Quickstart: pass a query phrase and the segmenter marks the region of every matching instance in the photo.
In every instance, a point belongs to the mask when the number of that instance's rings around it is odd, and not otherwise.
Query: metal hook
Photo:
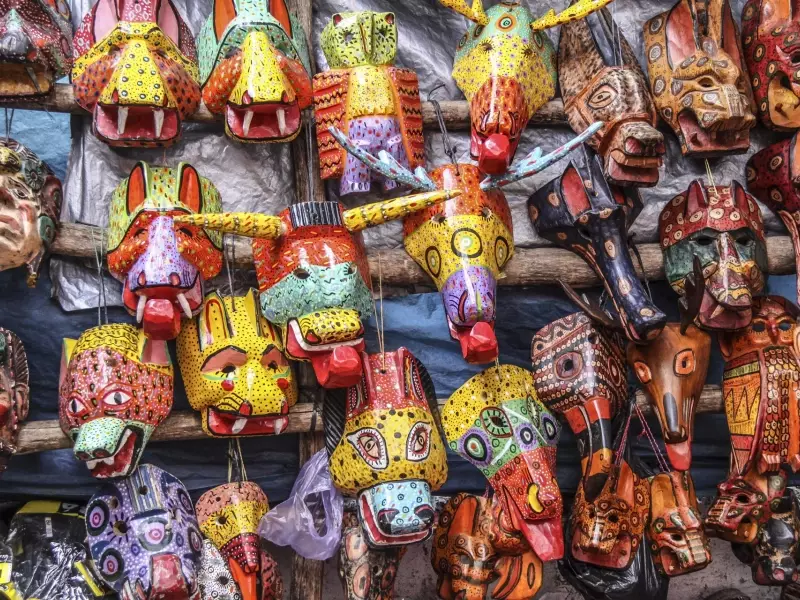
[[[460,176],[460,170],[456,158],[456,149],[451,143],[440,104],[437,100],[432,99],[434,93],[446,85],[441,83],[428,92],[427,100],[432,104],[437,117],[438,124],[442,137],[443,150],[450,160],[451,163],[455,165],[457,175]]]

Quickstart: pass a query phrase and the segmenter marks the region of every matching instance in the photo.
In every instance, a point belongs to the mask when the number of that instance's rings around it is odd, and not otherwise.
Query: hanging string
[[[716,188],[714,179],[708,159],[704,159],[706,170],[707,175],[710,186],[712,188],[714,196],[718,197],[717,189]]]
[[[632,412],[628,411],[628,413],[623,433],[620,442],[619,446],[617,449],[614,462],[614,466],[618,468],[621,464],[627,442]]]
[[[373,294],[373,302],[376,319],[376,334],[378,341],[379,349],[382,359],[382,368],[384,372],[386,368],[385,349],[385,329],[382,281],[382,263],[380,253],[378,253],[378,297],[379,307]]]
[[[98,326],[103,325],[103,314],[104,312],[105,324],[108,324],[107,302],[106,298],[103,271],[103,264],[105,255],[104,244],[104,238],[101,233],[99,245],[95,239],[95,228],[91,228],[90,231],[95,257],[96,266],[99,280],[97,305],[98,315]]]
[[[662,454],[659,448],[656,440],[646,421],[646,420],[637,402],[634,399],[634,406],[638,417],[641,423],[644,433],[648,439],[656,457],[659,463],[659,466],[664,473],[669,473],[670,469],[666,460]]]
[[[233,482],[233,468],[235,462],[237,469],[240,483],[248,480],[246,469],[244,463],[240,442],[240,438],[234,438],[229,440],[228,459],[228,483]]]
[[[438,101],[432,98],[435,92],[444,87],[445,83],[440,83],[429,92],[427,100],[433,105],[442,138],[443,151],[448,157],[451,163],[455,165],[456,173],[460,178],[460,171],[458,163],[456,159],[456,151],[455,146],[451,143],[441,107]]]
[[[316,181],[313,170],[313,149],[312,145],[313,125],[314,118],[309,111],[306,118],[306,153],[307,167],[308,189],[308,201],[314,201],[315,197],[315,187]]]
[[[651,302],[653,301],[653,298],[648,278],[644,268],[643,261],[640,252],[638,248],[634,243],[635,233],[632,233],[628,239],[630,248],[633,252],[636,258],[640,268],[642,278],[644,281],[648,296]]]
[[[11,109],[11,114],[9,118],[9,113],[7,108],[5,108],[5,124],[6,142],[10,142],[10,137],[13,120],[15,112],[15,109]]]

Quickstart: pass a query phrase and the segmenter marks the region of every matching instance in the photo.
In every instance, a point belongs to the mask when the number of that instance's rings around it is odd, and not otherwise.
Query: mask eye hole
[[[738,494],[736,497],[736,502],[740,504],[746,504],[750,502],[750,500],[748,496],[744,494]]]
[[[262,357],[261,362],[262,366],[273,370],[284,369],[288,366],[288,361],[281,351],[276,347],[273,346],[267,349]]]
[[[791,56],[790,61],[791,59],[792,64],[796,64],[794,65],[800,64],[800,52],[794,52]]]
[[[306,269],[299,267],[293,271],[293,275],[298,279],[304,280],[311,276],[310,275],[310,274]]]
[[[680,534],[674,533],[670,536],[673,542],[681,542],[683,538],[682,537]]]
[[[634,365],[634,369],[638,379],[641,383],[646,384],[650,382],[652,378],[652,375],[648,365],[641,361],[636,361]]]
[[[709,77],[703,77],[698,80],[699,86],[704,89],[709,89],[714,88],[715,84],[713,79]]]
[[[612,514],[608,517],[608,521],[613,524],[615,524],[619,522],[619,518],[616,514]]]
[[[699,236],[693,240],[697,245],[704,246],[709,246],[713,244],[715,240],[712,237],[703,235],[705,236]]]
[[[187,237],[193,237],[194,234],[192,230],[186,227],[180,227],[177,231]]]
[[[695,368],[695,359],[693,351],[689,349],[680,352],[676,355],[674,365],[674,372],[678,375],[688,375],[694,372]]]
[[[753,331],[757,333],[761,333],[765,331],[766,329],[766,324],[762,321],[754,321],[751,326],[752,331]]]
[[[556,376],[561,379],[572,379],[580,373],[583,367],[583,362],[582,355],[577,352],[567,352],[558,357],[555,364]]]
[[[578,226],[577,229],[579,234],[585,239],[591,241],[592,238],[590,230],[585,226]]]
[[[753,240],[751,236],[746,233],[741,233],[736,236],[735,241],[737,245],[748,246],[752,244]]]
[[[778,328],[782,331],[787,332],[785,331],[790,331],[794,325],[795,324],[791,321],[787,320],[783,320],[778,324]]]

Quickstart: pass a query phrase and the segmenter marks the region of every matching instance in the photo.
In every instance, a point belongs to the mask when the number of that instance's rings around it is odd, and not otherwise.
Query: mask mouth
[[[494,330],[494,322],[480,321],[470,326],[456,326],[448,316],[448,321],[451,337],[459,342],[464,360],[472,364],[483,364],[492,362],[499,356],[499,349],[497,340]]]
[[[144,105],[103,104],[97,103],[94,112],[94,128],[97,136],[111,144],[116,142],[121,144],[141,142],[168,143],[176,140],[180,133],[181,119],[176,109]]]
[[[311,329],[304,334],[297,319],[292,319],[288,324],[286,332],[286,352],[292,359],[310,361],[318,381],[325,388],[338,388],[354,386],[361,380],[362,372],[361,354],[365,349],[365,343],[363,337],[363,325],[356,331],[343,333],[342,337],[347,339],[326,343],[313,344],[313,339],[318,339]]]
[[[800,127],[800,97],[798,97],[798,91],[800,91],[800,86],[793,85],[790,81],[788,76],[783,75],[778,77],[773,77],[768,85],[767,99],[769,107],[769,116],[772,124],[778,127],[783,127],[793,129]]]
[[[142,285],[132,289],[127,277],[123,291],[123,301],[127,310],[136,317],[137,323],[141,324],[147,337],[154,340],[168,340],[175,339],[180,331],[181,317],[191,319],[200,309],[203,299],[203,286],[200,274],[196,272],[192,284],[188,286],[168,285]]]
[[[238,412],[221,410],[215,407],[209,407],[206,412],[208,430],[215,436],[225,437],[232,436],[267,435],[275,435],[283,433],[288,427],[289,423],[288,412],[288,403],[284,402],[285,411],[278,415],[274,414],[264,415],[243,415]]]
[[[429,484],[421,480],[406,480],[400,483],[394,482],[383,483],[361,491],[358,497],[358,511],[361,524],[370,546],[379,547],[411,544],[423,541],[431,535],[435,513],[432,503]],[[380,496],[380,491],[390,484],[406,487],[408,494],[417,493],[417,498],[409,514],[400,514],[400,507],[385,506],[383,502],[374,502],[370,500]],[[411,484],[416,484],[417,490],[411,489]]]
[[[699,158],[714,157],[724,153],[728,154],[746,152],[750,145],[749,130],[756,120],[750,114],[738,119],[728,119],[718,120],[715,125],[708,129],[704,128],[699,124],[695,115],[685,110],[678,115],[678,124],[687,149],[686,154]]]
[[[160,598],[166,600],[186,598],[190,598],[190,590],[184,575],[180,557],[174,554],[160,554],[152,557],[151,573],[153,578],[153,582],[150,592],[150,598]]]
[[[245,141],[288,141],[294,138],[299,132],[301,124],[301,112],[297,102],[289,103],[281,102],[236,105],[232,103],[228,103],[225,110],[226,126],[233,137]]]
[[[545,562],[563,558],[564,552],[564,538],[560,514],[549,519],[526,520],[507,487],[503,486],[503,503],[507,510],[514,528],[521,533],[541,561]]]
[[[749,291],[745,295],[749,301],[741,302],[737,305],[723,304],[705,287],[700,309],[696,319],[698,325],[706,329],[715,330],[737,330],[748,326],[752,319],[752,296]]]
[[[36,60],[25,59],[18,61],[4,55],[0,47],[0,98],[23,98],[44,97],[51,93],[54,80],[54,75],[45,64]]]
[[[127,476],[137,463],[143,449],[142,443],[143,439],[142,432],[128,427],[124,431],[117,448],[110,457],[90,459],[85,461],[93,477],[100,479]]]
[[[650,186],[655,185],[659,178],[659,169],[663,162],[663,156],[666,150],[663,135],[646,121],[627,121],[606,135],[611,141],[605,157],[605,168],[607,176],[611,183],[623,186],[627,185]]]

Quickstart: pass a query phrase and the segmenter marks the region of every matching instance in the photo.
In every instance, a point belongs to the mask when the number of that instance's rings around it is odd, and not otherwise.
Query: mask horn
[[[467,5],[467,0],[439,0],[442,5],[464,16],[471,21],[482,26],[488,25],[489,20],[482,6],[482,0],[473,0],[471,7]]]
[[[611,0],[579,0],[557,15],[554,9],[552,9],[531,24],[532,31],[539,31],[547,29],[573,21],[582,19],[588,15],[602,8],[611,2]],[[443,4],[445,0],[440,0]]]
[[[278,239],[284,232],[283,222],[278,217],[256,213],[221,213],[219,214],[209,214],[181,215],[174,217],[174,222],[178,224],[193,225],[211,230],[254,238],[271,239]]]
[[[559,280],[562,289],[569,299],[574,303],[590,318],[596,323],[610,329],[618,329],[622,328],[621,324],[615,320],[597,303],[579,294],[566,282]]]
[[[344,211],[344,222],[347,229],[351,232],[357,232],[367,228],[385,223],[411,214],[441,202],[446,201],[461,195],[461,190],[443,190],[439,191],[422,193],[367,205]]]

